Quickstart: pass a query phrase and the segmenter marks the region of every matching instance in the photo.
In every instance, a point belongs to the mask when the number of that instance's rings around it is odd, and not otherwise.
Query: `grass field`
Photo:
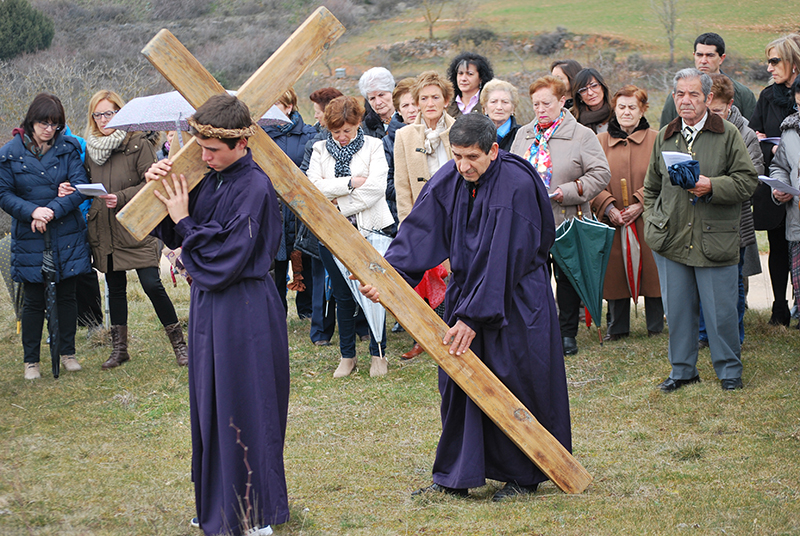
[[[596,333],[580,330],[580,353],[567,360],[575,456],[595,478],[585,494],[567,496],[548,483],[534,496],[497,504],[489,500],[499,483],[489,482],[465,500],[446,498],[412,500],[409,492],[428,483],[439,430],[436,367],[428,356],[402,364],[395,357],[411,345],[408,334],[389,334],[390,375],[372,380],[364,364],[352,378],[334,381],[331,376],[338,361],[338,346],[318,349],[307,340],[308,325],[290,314],[291,394],[285,456],[292,520],[275,532],[288,535],[499,535],[726,534],[787,535],[800,533],[800,403],[798,399],[800,334],[795,330],[767,326],[767,313],[751,311],[746,315],[747,339],[743,352],[745,390],[732,393],[721,392],[710,365],[708,350],[700,351],[701,383],[664,396],[655,387],[668,373],[666,338],[647,339],[641,311],[631,338],[600,348]],[[109,372],[98,368],[111,349],[79,329],[78,350],[85,370],[53,380],[43,359],[43,379],[30,383],[22,379],[21,351],[8,298],[0,300],[0,535],[195,535],[187,522],[194,514],[189,468],[190,444],[186,369],[176,367],[165,336],[135,278],[131,278],[131,362]],[[188,308],[186,285],[168,289],[185,321]],[[359,343],[359,357],[368,363],[366,343]]]
[[[523,35],[552,31],[559,25],[575,33],[607,35],[630,41],[640,53],[665,56],[669,53],[665,34],[648,1],[632,0],[620,0],[612,4],[604,0],[552,0],[532,2],[528,0],[489,0],[481,3],[453,2],[444,12],[442,20],[434,26],[435,37],[446,37],[459,25],[487,26],[499,34],[506,36]],[[703,32],[712,31],[722,34],[730,52],[753,59],[761,59],[765,45],[774,38],[800,29],[800,12],[777,0],[754,2],[743,0],[733,0],[724,4],[711,0],[697,0],[692,2],[679,2],[679,21],[677,27],[676,55],[689,58],[695,37]],[[368,46],[417,37],[426,39],[428,30],[420,11],[408,11],[389,21],[378,23],[351,41],[364,52]],[[454,10],[465,5],[469,6],[466,22]]]

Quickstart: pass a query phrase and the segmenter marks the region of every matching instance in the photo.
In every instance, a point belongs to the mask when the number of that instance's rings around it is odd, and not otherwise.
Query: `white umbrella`
[[[383,335],[383,327],[385,323],[386,312],[382,305],[373,302],[360,293],[358,280],[349,280],[351,272],[334,256],[337,266],[347,282],[356,301],[364,312],[368,323],[378,345],[379,354],[381,352],[380,345]],[[366,239],[381,255],[385,254],[392,240],[390,236],[374,231],[368,234]]]
[[[166,93],[158,94],[144,97],[134,98],[119,110],[107,125],[107,127],[126,131],[160,131],[181,130],[186,132],[189,128],[187,120],[196,111],[181,94],[176,91]],[[263,127],[270,125],[291,123],[289,119],[280,109],[273,105],[259,120],[258,124]],[[235,95],[234,91],[228,91],[229,94]]]

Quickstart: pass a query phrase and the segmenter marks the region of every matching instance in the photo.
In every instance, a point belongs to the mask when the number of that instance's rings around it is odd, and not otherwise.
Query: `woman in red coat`
[[[608,302],[608,328],[604,340],[617,340],[630,334],[630,303],[631,293],[628,286],[621,242],[621,229],[626,226],[635,226],[641,248],[641,276],[640,295],[644,296],[648,334],[652,336],[662,332],[664,315],[657,270],[650,250],[643,238],[643,184],[653,146],[658,132],[650,128],[644,114],[648,107],[647,91],[629,84],[618,91],[612,101],[614,115],[609,122],[608,131],[598,135],[598,139],[607,157],[611,173],[611,179],[606,189],[593,200],[592,208],[599,219],[615,227],[616,231],[604,284],[604,297]],[[625,179],[626,196],[624,196],[621,179]]]

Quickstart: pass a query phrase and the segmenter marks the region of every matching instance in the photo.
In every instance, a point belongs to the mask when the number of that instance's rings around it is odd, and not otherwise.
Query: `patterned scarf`
[[[92,133],[87,140],[87,144],[86,151],[91,158],[98,166],[102,166],[106,162],[110,156],[112,151],[120,146],[124,139],[127,133],[121,130],[116,130],[108,136],[97,136]]]
[[[38,160],[41,160],[45,153],[51,148],[53,143],[55,139],[55,136],[50,140],[46,142],[41,146],[37,145],[35,141],[26,133],[23,132],[23,143],[24,147],[30,151]]]
[[[543,181],[547,189],[549,190],[552,177],[552,164],[549,147],[549,140],[563,121],[566,112],[562,109],[559,116],[555,122],[545,128],[541,127],[537,121],[534,127],[535,136],[531,145],[525,153],[524,158],[529,161],[536,170]]]
[[[354,155],[364,146],[364,136],[362,128],[359,126],[356,137],[349,143],[343,147],[338,144],[333,138],[332,134],[328,132],[326,144],[326,148],[331,155],[335,160],[335,177],[345,177],[351,175],[350,164]]]
[[[285,134],[291,131],[296,125],[300,117],[298,110],[293,110],[288,116],[290,122],[284,125],[279,126],[278,129],[281,133]]]

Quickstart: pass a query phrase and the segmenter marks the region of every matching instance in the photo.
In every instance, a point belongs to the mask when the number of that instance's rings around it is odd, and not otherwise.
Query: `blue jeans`
[[[336,301],[340,350],[342,358],[352,358],[356,356],[356,322],[357,304],[352,294],[350,287],[336,264],[332,255],[321,243],[319,249],[322,262],[330,277],[333,297]],[[370,356],[385,355],[386,342],[385,321],[379,350],[375,337],[371,332],[370,347]]]
[[[336,305],[334,299],[326,300],[325,277],[325,269],[321,260],[312,257],[310,264],[311,279],[313,280],[312,287],[312,314],[310,332],[310,338],[312,342],[323,341],[330,341],[333,335],[336,323],[335,314]]]
[[[737,305],[739,336],[740,344],[743,343],[745,336],[743,320],[745,309],[745,303],[746,301],[742,271],[744,260],[744,254],[745,248],[740,248],[740,260],[738,266],[738,293],[739,293]],[[708,342],[708,336],[705,328],[705,324],[703,316],[703,307],[701,301],[699,311],[700,311],[699,320],[699,341]]]

